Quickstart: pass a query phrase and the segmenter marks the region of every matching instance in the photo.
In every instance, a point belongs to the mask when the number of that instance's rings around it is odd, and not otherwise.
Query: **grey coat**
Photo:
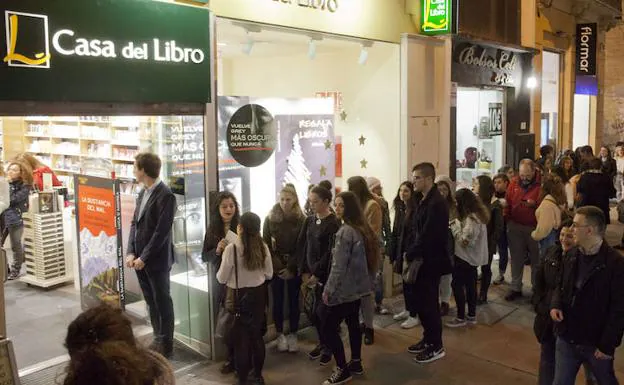
[[[373,289],[371,283],[368,271],[365,243],[363,236],[359,232],[345,223],[336,234],[336,240],[333,252],[333,259],[329,277],[325,286],[324,293],[328,298],[328,305],[333,306],[358,300],[363,296],[370,293]]]

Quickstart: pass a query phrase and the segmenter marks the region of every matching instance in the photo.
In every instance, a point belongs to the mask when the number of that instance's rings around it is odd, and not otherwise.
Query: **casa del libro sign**
[[[474,67],[483,71],[490,71],[489,81],[493,84],[504,86],[515,86],[514,74],[517,70],[520,64],[518,55],[511,51],[500,49],[483,47],[475,44],[465,44],[460,47],[455,54],[455,60],[459,65]]]
[[[274,2],[280,3],[282,4],[296,6],[322,11],[327,11],[331,13],[337,12],[339,8],[339,0],[271,0]]]

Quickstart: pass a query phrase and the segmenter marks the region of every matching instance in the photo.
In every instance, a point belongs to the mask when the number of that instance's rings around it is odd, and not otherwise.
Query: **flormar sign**
[[[283,4],[296,5],[302,7],[314,9],[324,11],[326,10],[334,14],[338,10],[339,4],[339,0],[273,0],[274,2],[278,2]]]
[[[486,48],[472,44],[466,46],[460,50],[457,58],[458,64],[473,66],[485,69],[492,70],[491,82],[498,85],[513,86],[514,82],[513,72],[515,72],[519,64],[517,55],[513,52],[500,49],[491,50],[495,52],[495,56],[491,56]]]
[[[597,23],[591,23],[589,24],[578,24],[576,31],[576,75],[592,76],[596,76],[597,44]]]
[[[208,9],[144,0],[100,0],[96,2],[77,0],[50,1],[38,0],[3,0],[0,9],[0,31],[5,31],[6,45],[0,44],[0,100],[93,102],[172,103],[204,103],[210,101],[210,54],[209,13]]]

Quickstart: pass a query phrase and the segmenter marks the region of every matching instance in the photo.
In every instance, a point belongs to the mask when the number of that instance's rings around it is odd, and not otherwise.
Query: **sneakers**
[[[427,345],[423,338],[423,340],[422,340],[416,344],[411,346],[408,348],[408,352],[412,354],[419,354],[423,352],[427,349]]]
[[[475,325],[477,324],[477,320],[476,316],[467,316],[466,318],[466,322],[471,325]]]
[[[488,304],[487,296],[481,295],[477,300],[477,305],[484,305]]]
[[[364,371],[361,360],[353,360],[348,363],[347,367],[348,371],[352,374],[359,375],[363,375]]]
[[[324,382],[323,381],[323,385],[337,385],[344,384],[352,380],[352,376],[347,368],[343,369],[337,368],[334,372],[329,379]]]
[[[405,310],[393,316],[393,319],[396,321],[403,321],[407,319],[410,315],[409,311]]]
[[[443,317],[448,315],[450,310],[450,304],[446,302],[442,302],[440,305],[440,315]]]
[[[505,278],[504,275],[499,275],[493,282],[494,285],[500,285],[504,283],[505,282]]]
[[[420,323],[419,319],[416,317],[409,317],[399,326],[404,329],[410,329],[415,327],[419,325]]]
[[[323,353],[321,356],[320,361],[320,365],[322,366],[326,366],[330,363],[332,359],[332,355]]]
[[[511,291],[506,297],[505,295],[505,300],[510,302],[520,298],[522,298],[522,292],[516,291]]]
[[[16,280],[20,275],[19,271],[13,270],[11,270],[7,278],[9,280]]]
[[[419,363],[430,363],[442,358],[445,357],[445,351],[443,347],[436,348],[428,344],[426,350],[417,355],[414,360]]]
[[[297,335],[293,333],[291,333],[286,337],[287,343],[287,349],[289,353],[295,353],[299,352],[298,341]]]
[[[386,315],[390,314],[389,310],[384,307],[380,305],[376,305],[375,312],[380,315]]]
[[[320,358],[322,354],[323,347],[321,345],[317,345],[314,349],[314,350],[309,353],[308,356],[310,360],[315,360]]]
[[[277,339],[277,350],[282,353],[287,352],[289,349],[289,344],[287,338],[284,334],[280,334],[278,338]]]
[[[374,329],[372,328],[365,328],[364,331],[364,341],[365,345],[373,345],[374,343]]]
[[[455,328],[464,327],[468,324],[467,323],[465,319],[454,318],[454,319],[445,323],[446,326],[450,328]]]
[[[221,374],[227,375],[235,372],[235,368],[233,362],[231,361],[226,361],[222,366],[220,370]]]

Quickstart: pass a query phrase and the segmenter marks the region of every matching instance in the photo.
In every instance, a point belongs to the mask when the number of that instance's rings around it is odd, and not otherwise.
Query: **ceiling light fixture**
[[[247,32],[247,39],[246,43],[244,43],[242,50],[243,53],[247,55],[250,55],[253,49],[255,43],[254,39],[250,36],[249,32]]]
[[[359,56],[358,63],[360,65],[364,65],[367,63],[369,55],[368,49],[374,44],[371,42],[365,42],[361,44],[361,51]]]
[[[317,54],[316,47],[316,43],[315,39],[310,39],[308,49],[308,57],[310,60],[314,60],[316,57],[316,52]]]

